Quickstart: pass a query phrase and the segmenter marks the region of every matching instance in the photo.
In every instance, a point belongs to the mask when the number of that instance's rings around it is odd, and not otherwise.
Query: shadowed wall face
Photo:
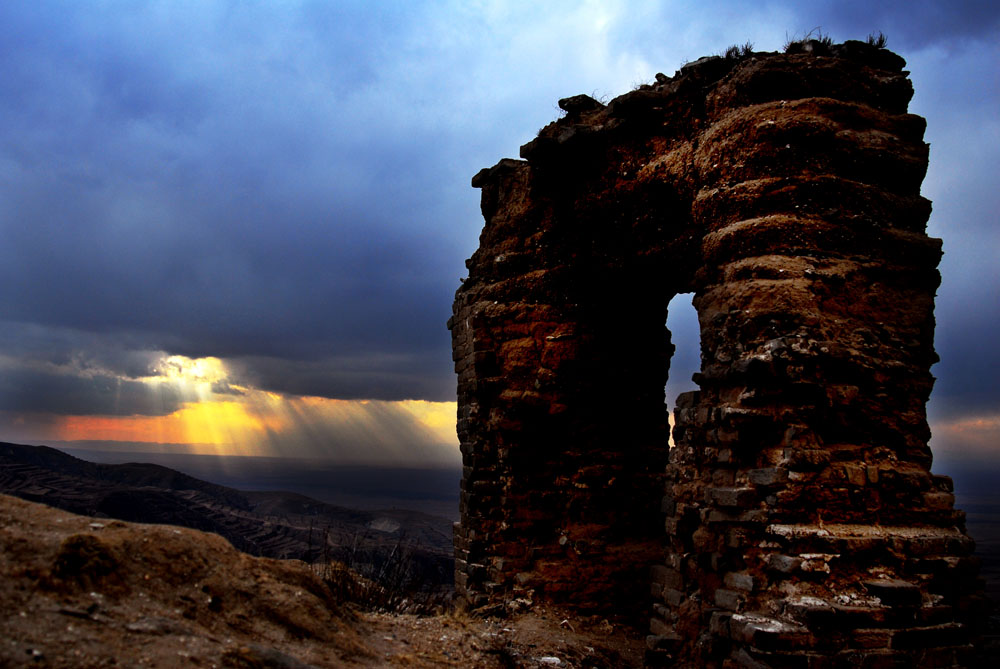
[[[652,610],[649,661],[779,661],[787,655],[828,654],[852,662],[885,656],[908,662],[961,660],[981,591],[969,554],[972,548],[946,478],[932,475],[924,406],[933,384],[933,300],[941,243],[923,234],[931,206],[919,193],[927,162],[923,119],[905,113],[912,91],[899,56],[856,41],[830,47],[812,41],[799,53],[706,58],[603,105],[583,95],[559,101],[566,114],[522,148],[523,161],[505,160],[475,176],[486,224],[450,321],[459,383],[459,432],[465,464],[460,525],[456,526],[456,588],[472,606],[539,598],[583,609],[632,613]],[[694,291],[703,342],[699,391],[681,395],[670,454],[663,391],[673,347],[664,325],[670,297]]]

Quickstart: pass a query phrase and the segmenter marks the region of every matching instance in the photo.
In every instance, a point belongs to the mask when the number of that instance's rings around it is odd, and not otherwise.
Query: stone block
[[[833,606],[835,617],[833,626],[839,629],[850,630],[867,627],[883,627],[893,623],[893,618],[901,617],[893,615],[893,609],[884,607],[840,605]]]
[[[661,512],[670,515],[674,514],[676,508],[675,497],[667,495],[663,497],[661,501]]]
[[[495,595],[506,592],[506,588],[503,583],[499,583],[492,581],[485,581],[481,586],[484,591],[491,595]]]
[[[866,471],[864,467],[856,465],[844,465],[843,468],[845,479],[852,485],[860,487],[865,485],[867,480]]]
[[[901,650],[925,649],[941,647],[964,646],[969,642],[969,631],[965,626],[955,623],[942,625],[925,627],[913,627],[895,631],[892,636],[891,648]]]
[[[891,641],[892,635],[891,631],[883,629],[856,629],[851,632],[849,646],[853,648],[864,649],[884,649],[889,647]]]
[[[654,617],[657,617],[668,623],[672,623],[676,618],[676,614],[672,609],[660,602],[654,602],[653,607],[654,613]]]
[[[650,619],[650,633],[655,636],[666,637],[672,636],[674,635],[672,626],[660,618],[655,616]]]
[[[824,449],[790,449],[786,456],[786,465],[789,469],[799,471],[817,471],[827,466],[830,462],[831,457],[830,452]]]
[[[802,426],[790,426],[785,430],[782,441],[782,445],[789,449],[812,449],[818,447],[820,444],[819,440],[813,431],[806,427]]]
[[[725,538],[726,538],[725,545],[730,548],[741,548],[746,546],[751,541],[752,541],[750,533],[745,528],[739,527],[732,527],[728,529],[727,528]]]
[[[722,487],[733,486],[735,482],[735,471],[728,469],[716,469],[712,474],[712,484],[715,486]]]
[[[924,505],[930,510],[949,510],[953,508],[955,499],[953,494],[949,492],[935,491],[926,493],[923,496]]]
[[[755,586],[754,578],[749,574],[744,572],[740,573],[735,572],[731,572],[724,575],[724,582],[727,588],[734,590],[740,590],[750,592],[754,590]]]
[[[823,574],[827,574],[831,573],[830,562],[836,558],[839,558],[839,554],[815,553],[803,553],[799,556],[803,559],[800,567],[801,571],[806,573]]]
[[[922,603],[922,595],[919,587],[909,582],[897,579],[881,579],[865,581],[862,584],[869,593],[877,597],[885,606],[906,606],[919,607]]]
[[[935,606],[922,606],[916,613],[916,618],[919,624],[930,626],[944,624],[955,621],[956,615],[956,611],[953,606],[943,605]]]
[[[729,624],[731,617],[735,614],[725,611],[714,611],[710,613],[708,629],[710,633],[718,637],[728,638],[730,635],[730,629]]]
[[[974,543],[968,536],[960,534],[956,531],[945,532],[930,530],[923,533],[910,533],[893,536],[890,540],[890,545],[893,551],[913,557],[933,557],[946,555],[958,557],[963,557],[972,553],[974,549]]]
[[[651,570],[651,575],[652,581],[666,588],[670,588],[678,590],[682,589],[683,585],[683,578],[679,571],[667,567],[662,565],[656,565]]]
[[[685,595],[682,591],[674,589],[663,589],[662,596],[663,600],[669,605],[673,607],[679,607],[685,599]]]
[[[557,102],[560,108],[570,114],[577,115],[596,111],[604,108],[604,104],[585,94],[580,94],[561,99]]]
[[[743,642],[761,650],[772,651],[807,649],[813,646],[814,640],[808,629],[804,627],[764,616],[735,614],[729,622],[731,636],[734,640]]]
[[[954,492],[954,486],[952,478],[950,476],[942,475],[933,475],[932,479],[934,487],[943,492]]]
[[[535,579],[535,575],[530,572],[520,572],[515,575],[515,580],[519,585],[524,586],[531,583]]]
[[[801,567],[803,561],[802,557],[779,554],[771,554],[767,556],[767,565],[769,570],[783,574],[789,575],[795,572]]]
[[[893,622],[891,614],[892,609],[879,606],[857,606],[837,604],[813,597],[803,597],[787,602],[786,607],[787,613],[817,633],[846,632],[858,629],[884,628]]]
[[[728,447],[727,450],[732,448],[738,446],[740,439],[740,431],[730,428],[720,428],[710,431],[711,441],[721,447]],[[727,458],[726,462],[730,461]]]
[[[769,487],[784,484],[788,479],[788,470],[782,467],[770,467],[750,470],[748,477],[751,484],[762,487]]]
[[[715,591],[714,600],[715,604],[720,607],[727,610],[737,612],[741,610],[746,600],[745,594],[740,592],[720,588]]]
[[[744,648],[738,648],[731,654],[732,666],[738,667],[742,669],[774,669],[771,664],[767,664],[756,659]]]
[[[722,510],[716,509],[710,509],[706,516],[706,522],[711,524],[718,523],[759,524],[765,524],[768,520],[768,512],[762,509],[737,512],[731,509]]]

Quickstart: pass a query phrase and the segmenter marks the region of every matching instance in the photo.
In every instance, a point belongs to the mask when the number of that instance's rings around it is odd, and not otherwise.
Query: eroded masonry
[[[789,52],[705,58],[604,104],[583,95],[559,101],[566,114],[521,149],[522,160],[504,160],[475,176],[486,223],[450,320],[459,385],[459,433],[464,461],[460,525],[456,525],[457,590],[473,606],[548,600],[587,611],[646,612],[650,663],[806,666],[810,657],[833,657],[846,663],[893,662],[939,666],[965,662],[984,599],[962,513],[954,509],[950,479],[932,474],[925,406],[933,384],[933,305],[942,245],[924,233],[931,206],[919,193],[928,157],[923,118],[906,113],[912,90],[902,58],[869,44],[804,42]],[[673,347],[665,323],[671,297],[692,291],[701,329],[700,390],[680,396],[671,447],[664,389]]]

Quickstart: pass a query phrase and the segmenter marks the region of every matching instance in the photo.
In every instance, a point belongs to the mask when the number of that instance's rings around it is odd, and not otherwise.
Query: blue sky
[[[38,443],[81,440],[134,442],[150,421],[196,415],[195,403],[214,403],[222,412],[187,431],[166,427],[152,442],[258,440],[261,453],[426,461],[454,459],[454,379],[445,320],[482,225],[472,174],[509,156],[558,114],[556,99],[578,93],[613,97],[689,61],[750,40],[757,50],[779,50],[786,41],[818,28],[838,42],[882,31],[908,64],[916,91],[910,110],[927,118],[931,157],[923,193],[935,203],[929,232],[945,240],[937,313],[938,382],[929,408],[938,458],[991,458],[1000,442],[1000,394],[995,330],[1000,319],[998,164],[1000,160],[1000,5],[994,2],[633,2],[57,2],[3,3],[0,12],[0,439]],[[206,436],[222,418],[244,422],[244,429]],[[692,336],[690,319],[678,325],[678,336]],[[679,359],[674,378],[688,375]]]

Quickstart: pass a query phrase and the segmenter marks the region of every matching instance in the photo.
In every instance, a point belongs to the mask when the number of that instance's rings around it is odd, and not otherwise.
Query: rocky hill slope
[[[137,525],[78,516],[3,495],[0,499],[0,599],[2,603],[0,666],[31,665],[65,667],[150,664],[169,667],[195,660],[218,666],[278,666],[280,655],[292,648],[305,661],[327,665],[354,664],[369,655],[360,639],[356,616],[342,605],[343,597],[301,563],[249,557],[216,535],[168,526]],[[288,659],[284,666],[299,666]]]
[[[400,557],[405,554],[408,572],[400,576],[433,587],[450,587],[452,576],[451,522],[444,518],[402,510],[372,512],[343,508],[289,492],[248,492],[210,483],[159,465],[140,463],[114,465],[90,463],[48,447],[0,443],[0,492],[39,502],[77,513],[144,523],[171,524],[217,533],[243,552],[263,557],[300,559],[310,562],[330,559],[356,566],[363,571],[380,572],[391,558],[397,568]]]
[[[642,640],[606,620],[571,620],[554,611],[541,610],[513,615],[500,622],[469,618],[453,613],[427,617],[366,612],[357,597],[364,580],[341,568],[315,569],[299,561],[253,557],[238,551],[217,535],[171,526],[139,524],[81,516],[0,494],[0,667],[169,667],[186,666],[299,669],[306,667],[623,667],[640,665]]]

